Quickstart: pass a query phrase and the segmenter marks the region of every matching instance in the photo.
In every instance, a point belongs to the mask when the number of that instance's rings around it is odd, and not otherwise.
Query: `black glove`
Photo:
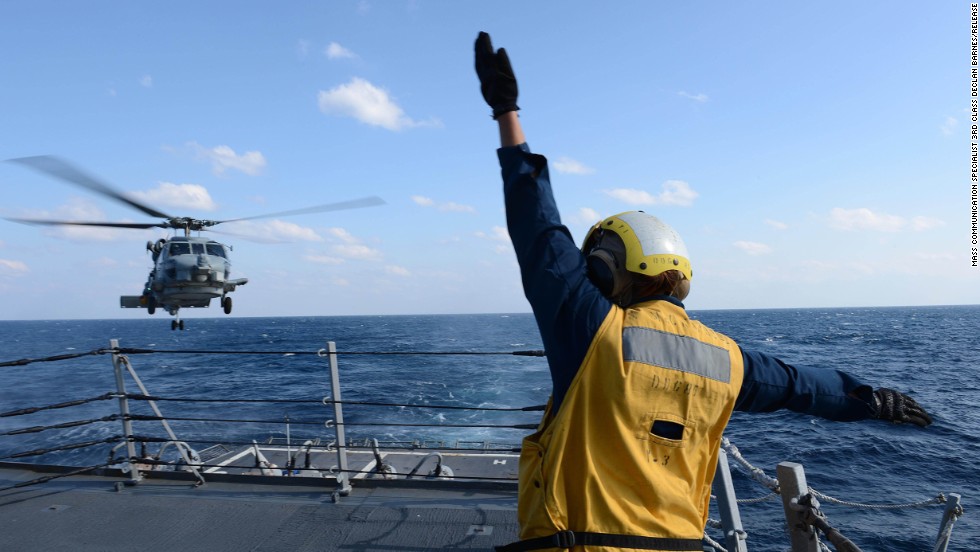
[[[884,388],[873,391],[874,401],[875,418],[900,423],[912,423],[920,427],[926,427],[932,423],[932,418],[914,399],[895,390]]]
[[[490,37],[486,32],[480,32],[475,44],[475,66],[481,85],[481,92],[488,105],[492,108],[494,119],[505,113],[520,110],[516,103],[518,93],[517,83],[506,51],[503,47],[494,52]]]

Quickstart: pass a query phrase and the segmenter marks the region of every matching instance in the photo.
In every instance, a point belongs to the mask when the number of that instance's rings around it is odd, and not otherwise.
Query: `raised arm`
[[[527,142],[516,113],[520,109],[517,105],[518,90],[517,82],[505,48],[494,51],[490,37],[486,32],[480,32],[475,45],[475,66],[481,85],[481,91],[486,102],[492,109],[492,116],[498,123],[502,148],[516,146]]]

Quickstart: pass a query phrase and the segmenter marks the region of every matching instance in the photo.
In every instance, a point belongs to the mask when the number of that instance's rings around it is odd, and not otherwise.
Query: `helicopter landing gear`
[[[171,327],[172,331],[177,329],[179,328],[182,332],[185,328],[183,320],[175,320],[177,319],[171,321]]]
[[[223,308],[225,314],[230,314],[232,311],[232,298],[227,296],[223,296],[221,300],[221,305]]]
[[[156,301],[155,296],[151,294],[147,300],[147,311],[149,315],[153,315],[156,310]]]

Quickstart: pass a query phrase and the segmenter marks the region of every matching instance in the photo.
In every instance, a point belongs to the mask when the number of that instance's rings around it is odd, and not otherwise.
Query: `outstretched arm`
[[[922,427],[932,424],[932,418],[913,398],[894,390],[882,388],[876,390],[848,373],[836,370],[790,365],[775,357],[759,352],[742,349],[745,373],[742,387],[735,406],[736,410],[758,412],[768,412],[785,409],[839,421],[849,421],[873,418],[898,423],[909,423]]]

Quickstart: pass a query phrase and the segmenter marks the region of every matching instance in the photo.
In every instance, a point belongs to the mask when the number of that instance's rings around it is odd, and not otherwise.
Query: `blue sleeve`
[[[519,146],[500,148],[498,154],[503,178],[507,225],[520,268],[524,292],[533,310],[547,356],[553,383],[553,410],[557,411],[590,346],[592,340],[612,306],[587,277],[584,257],[561,220],[552,192],[546,157],[531,153],[526,143]]]
[[[846,373],[838,370],[792,366],[775,357],[762,353],[743,350],[744,372],[743,383],[735,405],[736,410],[752,412],[771,412],[782,408],[837,421],[850,421],[866,419],[872,417],[872,388]]]

